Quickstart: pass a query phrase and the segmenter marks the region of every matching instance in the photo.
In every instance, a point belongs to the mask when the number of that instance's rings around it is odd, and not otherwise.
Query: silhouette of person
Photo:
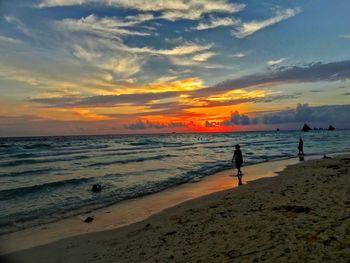
[[[302,138],[300,138],[298,148],[299,152],[298,155],[304,155],[303,148],[303,142]]]
[[[240,145],[236,144],[235,147],[234,154],[232,158],[232,164],[235,160],[235,164],[237,169],[237,175],[236,175],[238,179],[239,180],[238,185],[242,185],[242,174],[241,167],[243,163],[243,158],[242,153],[240,149]]]

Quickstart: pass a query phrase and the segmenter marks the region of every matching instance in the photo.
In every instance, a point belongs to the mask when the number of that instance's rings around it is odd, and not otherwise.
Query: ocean
[[[161,191],[170,187],[189,182],[195,182],[213,173],[233,167],[231,161],[234,145],[240,143],[245,165],[295,157],[298,152],[297,146],[300,136],[304,141],[304,153],[309,155],[350,151],[350,130],[327,131],[323,130],[304,133],[296,131],[224,133],[133,135],[81,136],[15,138],[0,138],[0,233],[5,233],[83,213],[121,201]],[[102,191],[94,194],[91,189],[93,184],[102,184]]]

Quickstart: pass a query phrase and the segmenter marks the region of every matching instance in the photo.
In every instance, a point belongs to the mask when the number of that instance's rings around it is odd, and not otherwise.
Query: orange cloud
[[[183,79],[177,80],[171,80],[174,79],[165,77],[158,80],[148,84],[144,85],[139,85],[135,83],[130,83],[126,86],[124,85],[120,87],[108,90],[101,90],[100,94],[105,95],[112,95],[133,94],[148,93],[152,92],[153,93],[157,93],[173,91],[179,92],[183,91],[185,92],[189,91],[193,91],[204,87],[204,83],[200,78],[196,77],[191,77]]]

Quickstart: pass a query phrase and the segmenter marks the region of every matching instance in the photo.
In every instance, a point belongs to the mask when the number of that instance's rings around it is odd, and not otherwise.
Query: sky
[[[218,132],[287,129],[300,129],[305,122],[313,127],[326,128],[331,124],[337,128],[350,128],[350,0],[263,0],[259,1],[249,0],[151,0],[0,0],[0,136],[74,135],[79,134],[114,134],[192,132]]]

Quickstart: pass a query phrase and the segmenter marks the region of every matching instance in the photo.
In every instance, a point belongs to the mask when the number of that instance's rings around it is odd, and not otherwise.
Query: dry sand
[[[1,258],[2,262],[150,262],[315,262],[350,262],[350,155],[332,159],[312,160],[288,167],[276,177],[257,180],[241,187],[216,193],[186,202],[157,214],[141,222],[117,229],[82,235],[65,239],[49,244],[9,254]]]

